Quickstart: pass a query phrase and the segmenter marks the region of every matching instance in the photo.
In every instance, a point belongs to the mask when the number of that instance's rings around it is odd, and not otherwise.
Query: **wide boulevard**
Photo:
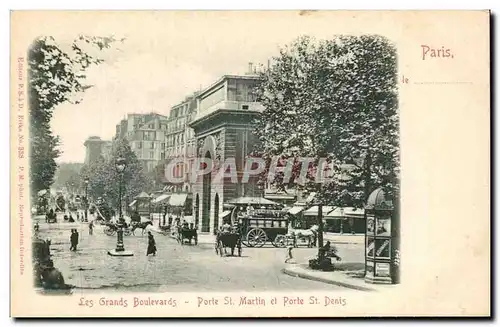
[[[295,290],[299,291],[312,290],[339,290],[336,286],[289,276],[282,273],[287,249],[268,246],[261,248],[243,248],[242,257],[221,257],[215,254],[213,242],[203,242],[196,246],[186,245],[182,246],[169,236],[153,232],[157,245],[158,252],[156,256],[146,256],[147,242],[147,235],[141,235],[141,230],[136,230],[135,235],[124,236],[125,249],[133,251],[134,257],[114,257],[107,255],[107,251],[115,249],[117,236],[106,236],[103,231],[103,226],[96,225],[93,235],[89,235],[88,223],[79,222],[71,223],[64,222],[63,217],[59,214],[57,223],[49,224],[45,222],[44,216],[34,216],[40,227],[39,235],[44,239],[51,238],[51,252],[55,265],[62,273],[67,283],[75,286],[77,291],[85,292],[102,290],[111,291],[139,291],[143,292],[188,291],[250,291]],[[294,250],[294,256],[298,262],[304,263],[315,254],[315,249],[300,248]],[[77,252],[70,251],[70,231],[75,228],[79,231],[80,238]],[[344,253],[355,252],[348,244],[339,250]]]

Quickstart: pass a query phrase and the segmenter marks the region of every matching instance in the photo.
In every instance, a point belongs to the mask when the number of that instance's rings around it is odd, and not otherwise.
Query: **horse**
[[[133,235],[135,235],[135,230],[139,228],[142,229],[142,233],[141,234],[143,237],[144,233],[149,225],[153,225],[152,221],[147,221],[145,222],[141,222],[132,224],[131,226],[132,230],[131,230]]]
[[[297,240],[299,239],[303,239],[307,240],[308,244],[308,247],[313,247],[316,242],[319,226],[314,224],[311,228],[307,229],[294,229],[290,226],[287,234],[293,236],[294,241],[294,245],[296,248],[297,244]]]
[[[215,250],[216,254],[220,254],[222,256],[227,253],[226,249],[229,248],[231,249],[231,256],[234,256],[234,252],[236,247],[238,250],[238,256],[241,256],[241,236],[236,229],[230,230],[226,232],[221,229],[217,232],[216,238],[215,245]]]

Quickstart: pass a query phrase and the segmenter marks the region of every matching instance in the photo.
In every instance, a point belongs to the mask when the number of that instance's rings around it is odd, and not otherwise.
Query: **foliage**
[[[111,46],[115,39],[111,37],[95,37],[79,36],[68,49],[56,43],[53,37],[42,37],[35,39],[28,51],[28,89],[30,121],[30,177],[32,194],[36,194],[40,190],[50,188],[54,180],[54,175],[57,168],[55,160],[60,154],[58,137],[54,135],[50,127],[50,122],[55,108],[65,102],[79,103],[82,99],[74,99],[92,85],[85,85],[86,71],[90,66],[101,64],[103,60],[90,54],[86,48],[95,48],[102,50]]]
[[[266,109],[256,122],[260,144],[253,155],[263,156],[269,163],[273,156],[278,156],[284,160],[294,160],[299,157],[310,157],[314,159],[308,168],[307,178],[303,181],[294,180],[300,175],[301,163],[296,161],[293,165],[291,182],[284,186],[284,172],[277,173],[274,182],[278,187],[296,187],[311,191],[319,191],[319,199],[326,204],[362,207],[370,192],[382,186],[390,196],[398,192],[399,164],[399,141],[396,52],[394,46],[381,36],[340,36],[320,42],[308,37],[299,38],[288,47],[281,50],[272,67],[261,75],[263,81],[257,91],[259,100]],[[318,169],[327,169],[332,179],[325,183],[315,183],[314,178]],[[320,167],[320,158],[326,158],[325,165]]]
[[[53,187],[59,189],[65,187],[69,189],[73,189],[75,191],[81,192],[83,189],[79,186],[81,186],[80,175],[80,171],[84,165],[81,163],[59,163],[57,169],[55,173]]]
[[[88,193],[90,197],[96,199],[99,197],[104,197],[106,202],[109,202],[116,209],[119,205],[120,177],[122,182],[122,204],[131,201],[136,196],[143,191],[149,193],[154,190],[154,181],[145,172],[142,165],[135,155],[126,139],[118,139],[113,142],[113,148],[109,162],[105,161],[102,157],[98,160],[90,163],[82,168],[81,176],[81,180],[89,179]],[[118,158],[124,158],[126,162],[126,167],[122,176],[117,172],[115,164]]]

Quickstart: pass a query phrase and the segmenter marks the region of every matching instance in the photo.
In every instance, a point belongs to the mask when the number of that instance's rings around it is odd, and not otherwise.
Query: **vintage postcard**
[[[284,317],[420,316],[490,316],[490,11],[13,11],[11,17],[11,315],[15,317]]]

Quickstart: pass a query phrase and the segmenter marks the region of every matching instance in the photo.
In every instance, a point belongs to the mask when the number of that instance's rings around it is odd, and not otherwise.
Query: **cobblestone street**
[[[137,230],[136,235],[124,236],[125,248],[134,252],[134,257],[110,257],[106,252],[116,247],[116,236],[108,236],[103,233],[103,226],[97,225],[94,230],[94,235],[89,235],[87,223],[68,223],[63,221],[62,217],[58,217],[58,223],[47,224],[42,216],[37,216],[40,226],[40,237],[52,239],[51,250],[55,266],[62,272],[67,283],[74,285],[83,292],[102,290],[111,291],[204,291],[257,290],[261,291],[272,290],[290,290],[339,289],[335,286],[288,276],[282,273],[286,249],[272,247],[256,248],[243,248],[242,257],[221,257],[216,254],[212,244],[204,243],[194,246],[182,246],[169,236],[154,233],[157,244],[158,252],[156,256],[146,256],[147,236],[141,236],[141,230]],[[69,237],[71,228],[77,228],[80,235],[77,253],[69,251],[70,246]],[[300,248],[293,251],[298,261],[304,261],[315,254],[315,249]],[[349,250],[349,244],[340,250],[354,253],[360,251]]]

